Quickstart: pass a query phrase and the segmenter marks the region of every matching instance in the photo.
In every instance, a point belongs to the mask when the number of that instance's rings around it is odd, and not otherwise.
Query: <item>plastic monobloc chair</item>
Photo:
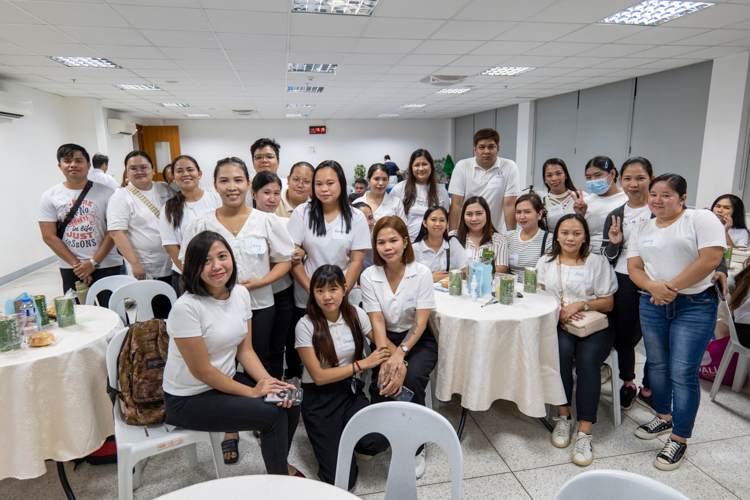
[[[347,490],[352,456],[355,445],[361,438],[370,433],[379,433],[386,437],[391,445],[392,455],[385,494],[385,500],[418,500],[415,470],[415,455],[418,448],[425,443],[435,443],[445,451],[451,464],[452,500],[461,499],[463,464],[463,458],[460,443],[455,430],[444,416],[423,406],[411,403],[393,401],[374,404],[356,413],[344,429],[339,445],[335,481],[335,486]]]
[[[109,304],[109,308],[113,310],[123,301],[128,298],[135,299],[137,311],[135,322],[145,321],[154,317],[151,302],[154,297],[158,295],[164,295],[169,299],[172,305],[178,299],[173,287],[159,280],[143,280],[124,285],[115,290],[110,298]]]
[[[98,302],[97,295],[101,292],[106,290],[113,292],[120,287],[130,283],[136,282],[137,280],[131,276],[123,275],[116,275],[103,278],[92,284],[88,291],[85,305],[100,305]],[[116,311],[123,320],[124,324],[127,322],[125,312],[124,303],[121,301],[117,306]]]
[[[605,361],[612,369],[611,383],[614,424],[615,428],[621,426],[621,409],[620,392],[621,382],[618,375],[618,371],[619,363],[617,351],[612,347],[609,357]]]
[[[728,324],[730,337],[730,341],[727,346],[721,361],[713,384],[710,393],[710,398],[713,402],[718,392],[727,369],[734,353],[738,353],[738,360],[732,386],[732,391],[737,392],[741,391],[750,367],[750,348],[745,347],[739,342],[733,318],[725,297],[721,296],[721,303],[719,307],[727,309],[724,311],[728,316]]]
[[[165,424],[144,426],[129,425],[125,423],[125,417],[118,397],[113,409],[118,468],[118,484],[119,500],[132,500],[134,488],[140,487],[142,466],[140,460],[182,447],[186,447],[189,467],[196,467],[198,463],[196,446],[196,442],[206,442],[211,445],[213,451],[212,456],[217,478],[226,477],[221,444],[221,437],[219,433],[211,433],[188,430]],[[119,331],[109,343],[106,354],[106,362],[110,387],[120,390],[118,371],[118,358],[129,327]]]
[[[599,500],[605,498],[609,500],[635,500],[648,499],[671,500],[689,500],[689,498],[668,486],[653,479],[628,472],[617,470],[594,470],[579,474],[567,482],[555,496],[553,500]]]

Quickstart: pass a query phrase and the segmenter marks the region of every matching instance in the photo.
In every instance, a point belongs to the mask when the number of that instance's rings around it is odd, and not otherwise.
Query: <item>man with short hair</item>
[[[64,292],[74,287],[77,280],[89,285],[104,277],[120,274],[121,257],[116,251],[111,237],[107,234],[106,213],[110,197],[114,194],[114,190],[104,184],[93,182],[69,223],[64,229],[61,239],[58,235],[58,222],[64,222],[89,181],[87,177],[90,168],[89,155],[83,147],[75,144],[63,144],[57,151],[58,166],[65,177],[65,182],[52,186],[41,196],[40,205],[39,224],[43,240],[58,257]]]
[[[255,141],[251,147],[251,152],[253,163],[253,167],[256,173],[267,170],[277,174],[278,176],[280,145],[274,139],[266,138],[262,138]]]
[[[108,156],[98,153],[92,157],[91,161],[93,168],[89,170],[88,179],[95,182],[105,185],[116,191],[119,186],[114,178],[106,174],[108,167]]]
[[[389,176],[396,176],[399,181],[403,180],[399,169],[396,163],[392,161],[390,155],[384,155],[384,165],[388,167],[389,171]]]
[[[367,181],[363,178],[357,178],[354,183],[354,192],[349,195],[349,202],[352,203],[357,199],[365,195],[368,185]]]
[[[464,200],[473,196],[483,196],[489,205],[494,226],[499,232],[516,230],[515,209],[515,202],[521,191],[518,167],[514,161],[498,157],[500,136],[495,129],[485,128],[476,132],[473,138],[475,156],[458,162],[453,171],[448,191],[451,195],[451,205],[449,217],[451,230],[458,228]]]

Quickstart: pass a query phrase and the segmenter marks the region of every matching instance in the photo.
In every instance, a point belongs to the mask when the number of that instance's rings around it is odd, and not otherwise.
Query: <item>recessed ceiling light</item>
[[[687,1],[676,1],[646,0],[631,7],[599,21],[598,23],[640,25],[659,25],[687,14],[715,5],[714,3]]]
[[[306,86],[304,87],[300,86],[288,86],[287,92],[299,92],[316,93],[320,93],[324,91],[324,87],[314,87]]]
[[[209,115],[207,114],[202,114],[198,113],[196,114],[185,114],[186,117],[209,117]]]
[[[164,107],[190,107],[190,104],[184,103],[161,103],[160,105]]]
[[[338,66],[337,64],[327,64],[305,63],[289,63],[289,72],[304,72],[327,73],[335,73]]]
[[[292,12],[299,12],[329,14],[360,15],[370,16],[379,0],[293,0]]]
[[[468,88],[444,88],[434,93],[439,94],[463,94],[470,91],[472,89]]]
[[[235,115],[242,116],[248,116],[252,115],[256,113],[256,110],[250,109],[242,109],[240,110],[232,110]]]
[[[123,90],[143,90],[160,91],[161,89],[155,85],[147,84],[114,84],[112,85]]]
[[[402,108],[421,108],[427,105],[425,104],[406,104],[399,106]]]
[[[307,114],[286,114],[286,117],[306,117],[309,115]]]
[[[479,74],[485,76],[513,76],[535,69],[531,67],[494,67],[484,71]]]
[[[286,108],[314,108],[314,105],[310,104],[288,104],[287,103]]]
[[[398,114],[386,113],[382,113],[384,114],[379,114],[378,117],[394,117],[399,116]]]
[[[102,68],[116,69],[121,67],[109,60],[104,58],[90,57],[79,57],[57,56],[47,56],[47,58],[69,67],[79,67]]]

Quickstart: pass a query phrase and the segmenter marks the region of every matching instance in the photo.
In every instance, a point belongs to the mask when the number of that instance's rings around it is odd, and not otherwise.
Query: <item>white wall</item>
[[[326,120],[327,135],[309,135],[308,126],[323,124],[304,120],[251,120],[167,120],[165,125],[179,125],[181,153],[195,157],[204,172],[204,183],[210,183],[216,161],[227,156],[236,156],[242,159],[251,167],[250,145],[257,139],[263,137],[275,138],[281,146],[279,175],[286,177],[292,164],[303,160],[315,165],[325,160],[335,160],[342,165],[349,183],[354,182],[353,173],[356,164],[363,164],[367,168],[374,163],[383,161],[383,156],[388,153],[401,169],[407,168],[410,155],[416,148],[425,148],[436,158],[442,158],[447,154],[451,144],[451,119],[433,120]],[[308,147],[316,147],[316,153],[308,153]]]
[[[122,175],[124,171],[124,159],[127,154],[133,150],[133,140],[132,136],[119,134],[113,135],[106,131],[106,151],[98,151],[109,156],[109,168],[107,173],[115,178],[119,184],[122,179]],[[108,118],[121,120],[132,123],[144,123],[144,120],[139,119],[127,114],[105,108],[102,110],[103,116],[103,121],[106,128]]]

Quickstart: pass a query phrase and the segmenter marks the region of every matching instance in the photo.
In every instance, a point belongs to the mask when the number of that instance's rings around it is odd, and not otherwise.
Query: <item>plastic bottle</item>
[[[36,312],[36,307],[30,298],[22,298],[22,305],[18,313],[19,322],[19,328],[23,333],[24,337],[36,333],[37,333]]]
[[[476,275],[472,276],[472,280],[470,286],[470,300],[474,302],[478,301],[478,284],[476,279]]]

